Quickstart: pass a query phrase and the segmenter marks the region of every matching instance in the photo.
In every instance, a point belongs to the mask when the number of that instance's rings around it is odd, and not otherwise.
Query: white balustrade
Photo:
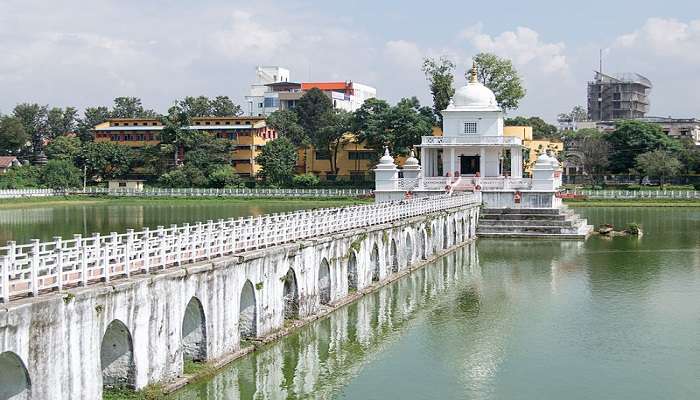
[[[700,199],[700,191],[665,190],[567,190],[566,194],[579,195],[594,199],[692,199]]]
[[[48,290],[57,290],[125,277],[189,263],[348,230],[379,224],[443,210],[475,204],[481,201],[476,194],[452,196],[444,195],[375,204],[301,211],[241,218],[171,226],[167,228],[160,226],[153,230],[146,228],[139,232],[129,230],[120,234],[113,232],[108,235],[93,234],[90,238],[75,234],[72,239],[55,238],[47,243],[36,240],[21,245],[11,242],[0,248],[0,298],[6,303],[12,296],[35,295]]]
[[[519,137],[497,136],[484,136],[475,135],[471,136],[457,136],[453,137],[447,136],[422,136],[422,145],[460,145],[464,144],[475,145],[522,145],[522,141]]]

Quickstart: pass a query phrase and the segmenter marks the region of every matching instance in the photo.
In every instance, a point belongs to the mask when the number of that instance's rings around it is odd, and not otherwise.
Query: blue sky
[[[125,95],[141,97],[145,106],[164,112],[174,99],[188,95],[227,95],[241,103],[258,63],[290,67],[293,80],[352,80],[377,87],[379,96],[393,102],[405,96],[416,96],[428,105],[431,99],[420,66],[422,57],[446,55],[458,63],[457,84],[464,84],[463,74],[471,57],[481,50],[511,58],[522,75],[529,95],[511,115],[541,115],[552,122],[557,114],[585,101],[585,85],[598,63],[598,49],[605,48],[604,69],[608,71],[636,71],[653,81],[651,115],[700,116],[700,2],[667,1],[663,2],[593,1],[569,3],[550,1],[529,2],[517,1],[479,2],[455,1],[425,2],[363,0],[347,2],[288,0],[283,2],[259,1],[71,1],[0,0],[0,107],[0,111],[9,112],[16,102],[28,101],[60,106],[84,106],[109,104],[114,97]]]

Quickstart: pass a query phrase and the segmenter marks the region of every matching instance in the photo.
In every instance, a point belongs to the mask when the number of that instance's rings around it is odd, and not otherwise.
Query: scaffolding
[[[628,119],[643,118],[649,110],[649,96],[652,86],[651,82],[645,77],[636,73],[605,74],[596,70],[594,80],[588,83],[588,118],[593,121],[607,121],[621,119]]]

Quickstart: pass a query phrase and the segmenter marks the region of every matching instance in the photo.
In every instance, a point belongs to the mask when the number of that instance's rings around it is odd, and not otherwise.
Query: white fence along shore
[[[300,211],[224,220],[201,222],[166,228],[161,226],[154,230],[145,229],[138,232],[128,229],[126,233],[95,234],[87,238],[76,234],[70,239],[55,237],[53,241],[41,242],[37,239],[28,244],[18,244],[11,242],[0,248],[0,298],[4,303],[17,296],[35,295],[50,290],[61,290],[67,287],[86,286],[95,282],[108,282],[115,278],[147,273],[156,270],[266,247],[389,222],[424,214],[479,203],[479,194],[445,195],[384,203]]]
[[[56,196],[79,195],[101,195],[135,197],[276,197],[280,198],[287,197],[306,197],[310,198],[321,197],[348,197],[367,196],[372,194],[372,190],[368,189],[269,189],[265,188],[253,189],[180,188],[169,189],[165,188],[149,188],[141,190],[115,189],[89,187],[84,190],[80,189],[63,189],[59,190],[49,189],[10,189],[0,190],[0,199],[7,198],[50,197]]]
[[[565,193],[580,196],[584,196],[591,199],[680,199],[700,199],[700,191],[688,191],[666,190],[567,190]]]

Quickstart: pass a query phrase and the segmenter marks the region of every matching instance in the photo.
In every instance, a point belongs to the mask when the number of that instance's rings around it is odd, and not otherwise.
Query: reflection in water
[[[189,386],[174,395],[173,399],[207,399],[211,400],[248,399],[326,398],[334,394],[356,375],[365,363],[369,362],[403,334],[412,320],[435,304],[440,295],[460,282],[478,276],[475,245],[468,245],[413,273],[332,313],[329,317],[303,328],[298,332],[235,362],[208,382]],[[478,310],[478,293],[465,300],[467,308]]]

